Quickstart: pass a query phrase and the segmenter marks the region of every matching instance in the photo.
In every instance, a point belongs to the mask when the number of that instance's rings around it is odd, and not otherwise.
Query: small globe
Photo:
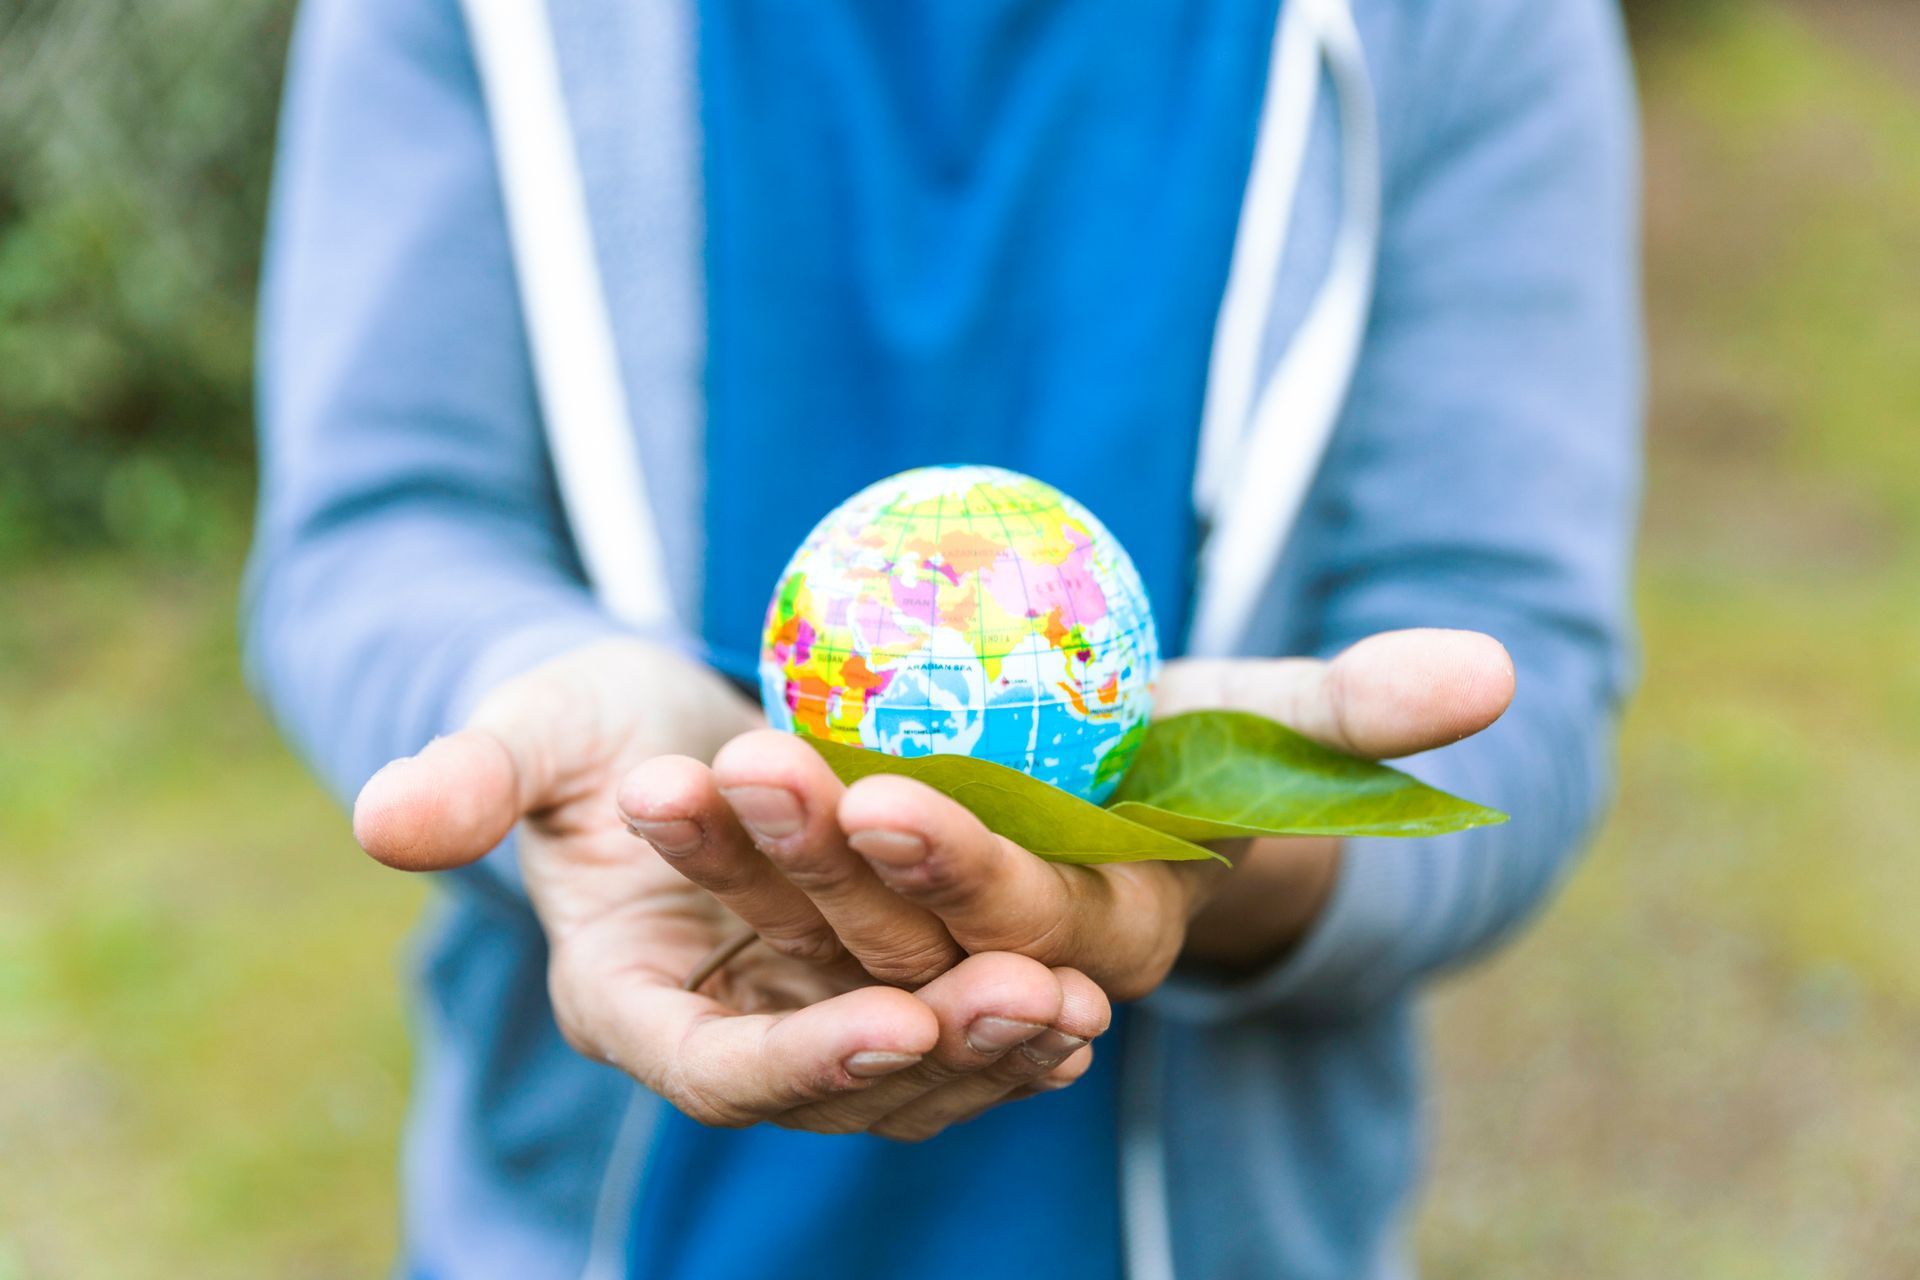
[[[905,757],[956,753],[1006,765],[1098,804],[1113,791],[1145,735],[1158,663],[1157,639],[1144,586],[1122,545],[1082,505],[1040,480],[992,466],[942,466],[911,470],[871,484],[831,512],[811,532],[786,567],[768,611],[760,665],[763,701],[770,723],[801,734]]]

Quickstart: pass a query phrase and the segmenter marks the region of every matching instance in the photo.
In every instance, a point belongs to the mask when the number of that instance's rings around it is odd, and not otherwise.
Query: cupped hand
[[[983,953],[1010,953],[1085,973],[1114,999],[1134,999],[1156,988],[1182,953],[1233,966],[1257,964],[1284,952],[1310,924],[1333,884],[1338,843],[1324,840],[1262,840],[1228,848],[1233,864],[1145,862],[1088,866],[1048,863],[992,832],[962,806],[921,783],[896,775],[875,775],[844,788],[817,754],[793,736],[760,728],[727,742],[709,768],[687,758],[656,759],[639,765],[618,788],[620,808],[634,830],[650,839],[673,867],[748,923],[780,954],[821,963],[849,955],[868,973],[888,983],[918,988]],[[1185,660],[1167,664],[1156,697],[1156,716],[1209,707],[1259,712],[1336,749],[1367,758],[1391,758],[1455,742],[1493,723],[1512,699],[1513,667],[1502,645],[1474,632],[1418,630],[1377,634],[1330,660]]]
[[[766,924],[776,934],[818,940],[813,949],[751,949],[695,992],[683,989],[689,975],[742,925],[724,904],[768,872],[750,865],[718,895],[691,883],[630,833],[614,803],[620,778],[632,771],[696,786],[716,748],[760,722],[755,709],[706,668],[642,642],[622,640],[582,649],[508,682],[487,696],[463,729],[382,770],[364,786],[355,807],[355,835],[373,857],[404,870],[445,869],[476,861],[519,825],[519,870],[550,944],[549,983],[558,1025],[574,1048],[621,1068],[697,1120],[722,1127],[767,1122],[822,1132],[868,1131],[906,1139],[920,1139],[1005,1099],[1072,1083],[1092,1061],[1089,1042],[1107,1027],[1111,1011],[1101,989],[1078,971],[1014,954],[953,955],[914,992],[875,982],[804,910]]]

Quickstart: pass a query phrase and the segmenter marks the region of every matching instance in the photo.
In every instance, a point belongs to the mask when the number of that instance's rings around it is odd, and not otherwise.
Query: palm
[[[677,989],[716,951],[738,936],[745,925],[706,891],[691,884],[616,820],[612,793],[614,773],[595,796],[528,821],[521,842],[522,872],[531,897],[547,925],[557,964],[573,983],[634,982]],[[742,1012],[776,1012],[802,1007],[848,990],[854,985],[846,968],[828,969],[755,947],[713,975],[700,989],[721,1005]]]
[[[619,778],[644,761],[675,753],[707,758],[728,737],[761,721],[757,712],[715,680],[691,681],[687,672],[651,653],[643,657],[620,645],[581,654],[559,669],[542,674],[538,701],[565,729],[553,737],[571,749],[533,762],[516,762],[527,810],[518,849],[522,877],[556,955],[556,997],[571,985],[624,982],[679,989],[695,969],[744,926],[711,895],[691,884],[621,823],[614,795]],[[820,968],[756,948],[702,987],[726,1006],[744,1012],[788,1010],[849,989]]]
[[[1087,1068],[1089,1040],[1107,1024],[1105,999],[1085,976],[1011,955],[976,955],[912,993],[873,982],[842,946],[807,950],[789,920],[760,930],[775,946],[750,950],[693,992],[685,984],[726,942],[751,935],[717,898],[685,877],[674,850],[705,835],[622,815],[621,797],[639,773],[665,780],[669,800],[717,800],[673,791],[711,781],[705,760],[760,718],[725,682],[685,660],[630,640],[574,652],[493,690],[461,730],[382,771],[361,790],[354,825],[361,844],[387,864],[420,871],[472,863],[518,827],[521,874],[550,945],[549,982],[558,1027],[580,1052],[619,1067],[702,1123],[732,1126],[764,1121],[820,1132],[869,1132],[917,1140],[1028,1089],[1066,1084]]]

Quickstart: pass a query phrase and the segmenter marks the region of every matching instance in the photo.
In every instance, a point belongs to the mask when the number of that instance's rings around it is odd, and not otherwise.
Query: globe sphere
[[[787,564],[767,612],[760,666],[763,703],[771,724],[808,736],[907,757],[954,753],[1006,765],[1098,804],[1114,790],[1145,734],[1159,659],[1157,637],[1143,583],[1123,547],[1085,507],[1046,483],[1009,470],[981,465],[913,469],[868,485],[821,520]]]

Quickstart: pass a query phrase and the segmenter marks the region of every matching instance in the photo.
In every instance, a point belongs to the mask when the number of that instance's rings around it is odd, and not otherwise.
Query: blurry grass
[[[1648,655],[1644,690],[1626,725],[1621,805],[1596,851],[1542,928],[1437,1002],[1438,1139],[1432,1188],[1417,1237],[1432,1277],[1671,1276],[1741,1279],[1920,1276],[1920,832],[1920,662],[1920,137],[1920,99],[1880,70],[1868,51],[1833,48],[1789,11],[1742,3],[1655,49],[1642,69],[1647,107],[1650,300],[1654,375],[1651,477],[1639,598]]]
[[[1920,109],[1910,93],[1776,9],[1729,0],[1671,31],[1646,66],[1655,427],[1641,600],[1649,656],[1645,688],[1627,727],[1621,807],[1597,851],[1540,929],[1438,1001],[1435,1173],[1417,1239],[1428,1274],[1441,1280],[1547,1276],[1890,1279],[1920,1276],[1920,806],[1920,431]],[[118,561],[10,578],[0,593],[0,1279],[378,1275],[392,1255],[395,1148],[406,1062],[396,964],[419,886],[371,866],[239,687],[231,637],[231,563],[187,575]]]
[[[0,948],[0,1278],[371,1275],[384,1271],[392,1255],[395,1132],[402,1108],[406,1054],[397,996],[396,944],[419,899],[412,883],[377,868],[353,851],[342,817],[286,755],[238,683],[232,639],[231,565],[199,577],[105,563],[7,581],[0,628]]]

